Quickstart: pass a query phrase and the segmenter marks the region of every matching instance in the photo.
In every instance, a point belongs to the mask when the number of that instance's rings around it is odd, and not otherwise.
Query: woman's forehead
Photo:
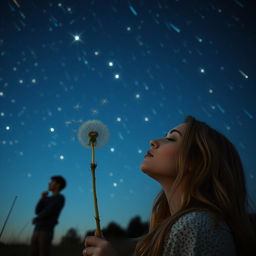
[[[186,125],[185,123],[182,123],[178,125],[170,130],[169,131],[168,133],[174,133],[175,132],[181,135],[183,135],[185,131]]]

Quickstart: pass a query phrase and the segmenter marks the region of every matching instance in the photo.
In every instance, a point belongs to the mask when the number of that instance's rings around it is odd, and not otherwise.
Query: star
[[[101,100],[101,104],[104,105],[108,103],[108,99],[105,98]]]
[[[81,35],[82,34],[76,34],[72,35],[73,39],[73,42],[79,43],[77,42],[82,42]]]
[[[205,73],[205,69],[204,68],[200,68],[200,72],[203,73]]]
[[[81,40],[79,35],[74,35],[74,40],[76,41],[80,41]]]
[[[81,109],[81,105],[78,103],[74,106],[73,107],[74,109],[78,111],[79,110]]]

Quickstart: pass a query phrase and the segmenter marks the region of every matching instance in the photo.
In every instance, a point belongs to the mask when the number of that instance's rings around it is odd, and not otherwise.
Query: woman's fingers
[[[101,253],[98,248],[94,247],[89,247],[83,250],[83,256],[97,256],[95,255],[99,256],[104,254],[99,254]]]
[[[87,250],[85,248],[82,252],[82,254],[83,256],[87,256]]]
[[[112,256],[116,255],[116,253],[109,242],[104,239],[93,236],[90,236],[86,237],[84,245],[85,245],[85,250],[83,251],[83,255],[86,256]]]
[[[96,246],[96,247],[100,246],[99,247],[103,246],[108,242],[105,239],[99,238],[95,236],[88,236],[87,238],[86,236],[85,243],[85,247]]]

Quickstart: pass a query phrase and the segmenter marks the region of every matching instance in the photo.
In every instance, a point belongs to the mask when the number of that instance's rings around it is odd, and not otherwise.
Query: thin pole
[[[91,143],[92,149],[92,161],[91,165],[92,177],[93,193],[94,203],[95,212],[96,228],[96,234],[95,232],[96,237],[102,238],[103,236],[100,226],[100,220],[98,206],[97,200],[96,187],[96,177],[95,172],[97,165],[96,166],[95,161],[94,146],[95,148],[94,142]]]
[[[16,195],[15,197],[12,204],[7,216],[7,218],[6,218],[3,226],[0,234],[0,239],[5,228],[7,222],[12,211],[16,201],[17,197]]]

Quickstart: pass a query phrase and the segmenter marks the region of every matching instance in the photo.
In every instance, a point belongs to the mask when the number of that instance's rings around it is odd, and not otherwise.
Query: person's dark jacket
[[[54,195],[40,200],[39,201],[36,206],[35,211],[35,212],[37,216],[35,219],[35,230],[53,230],[54,226],[58,223],[58,218],[63,207],[65,202],[65,199],[63,195],[59,194],[58,195]]]

